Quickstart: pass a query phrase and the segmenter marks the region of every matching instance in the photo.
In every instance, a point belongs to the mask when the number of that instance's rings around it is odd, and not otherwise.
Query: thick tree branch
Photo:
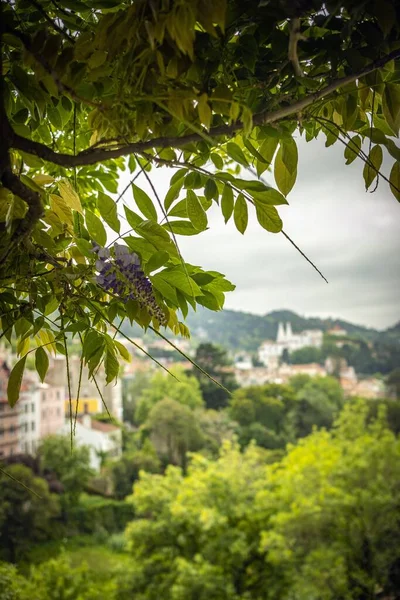
[[[79,166],[86,166],[132,154],[142,152],[154,148],[181,147],[191,143],[201,141],[202,137],[197,132],[180,137],[161,137],[139,142],[134,142],[120,147],[107,150],[97,148],[89,149],[78,154],[76,156],[55,152],[45,145],[25,138],[17,134],[13,134],[12,148],[17,149],[36,156],[49,162],[68,168]],[[254,125],[261,125],[276,122],[286,117],[294,115],[328,96],[338,89],[382,67],[390,61],[400,57],[400,49],[398,49],[369,64],[357,72],[341,78],[336,79],[323,89],[308,95],[302,99],[273,111],[256,114],[253,119]],[[242,122],[237,122],[230,125],[224,125],[212,128],[208,133],[208,137],[228,136],[244,128]]]
[[[32,230],[35,224],[43,214],[43,208],[39,194],[28,187],[13,173],[9,153],[14,135],[8,120],[4,103],[4,81],[2,71],[2,51],[3,53],[2,42],[3,27],[1,24],[2,18],[0,6],[0,138],[1,142],[0,147],[0,180],[2,185],[27,203],[28,210],[25,216],[19,223],[12,235],[10,241],[2,251],[0,255],[0,264],[4,262],[12,251]]]

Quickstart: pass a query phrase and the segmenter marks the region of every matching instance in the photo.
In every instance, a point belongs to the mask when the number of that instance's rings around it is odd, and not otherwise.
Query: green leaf
[[[73,216],[72,212],[70,208],[62,197],[55,194],[49,194],[50,202],[50,206],[52,210],[59,218],[62,223],[70,226],[71,228],[73,225]]]
[[[260,155],[263,157],[263,161],[257,161],[256,167],[257,169],[257,174],[260,178],[260,176],[268,167],[272,163],[279,141],[277,137],[267,137],[260,146],[259,151]]]
[[[212,178],[208,178],[205,185],[204,190],[204,194],[207,199],[212,201],[213,199],[218,200],[218,190],[217,186],[215,182]]]
[[[85,239],[81,238],[77,238],[75,241],[77,247],[83,256],[85,256],[88,258],[93,258],[93,248],[91,244]]]
[[[345,149],[344,156],[346,160],[346,165],[351,164],[357,157],[361,148],[361,136],[357,135],[351,138],[348,142]]]
[[[230,185],[225,184],[224,187],[222,196],[221,201],[221,207],[222,213],[224,217],[225,223],[227,223],[231,217],[233,212],[234,206],[234,200],[233,193],[232,189]]]
[[[298,157],[298,153],[297,146],[295,140],[291,137],[287,138],[284,138],[279,145],[282,150],[282,160],[288,170],[290,174],[297,173]]]
[[[292,189],[296,180],[297,174],[297,147],[293,139],[289,138],[281,141],[274,165],[274,172],[275,180],[280,191],[286,196]]]
[[[368,189],[377,176],[382,163],[383,157],[383,153],[382,149],[380,145],[375,145],[371,150],[368,157],[369,162],[364,164],[363,174],[366,190]],[[371,163],[371,167],[369,163]]]
[[[62,119],[60,114],[56,107],[49,107],[47,110],[47,115],[51,124],[58,130],[62,130],[63,126]]]
[[[117,378],[119,370],[119,364],[117,359],[114,353],[107,348],[105,359],[106,384],[108,384],[112,381]]]
[[[106,61],[107,57],[107,52],[103,50],[96,50],[90,57],[87,62],[88,62],[88,66],[92,69],[98,68],[100,66]]]
[[[210,107],[208,103],[208,98],[207,94],[203,93],[198,100],[198,107],[197,105],[200,121],[206,128],[208,130],[210,129],[212,117],[212,112]]]
[[[200,232],[188,221],[180,220],[170,221],[169,224],[164,224],[163,227],[168,230],[172,230],[174,234],[178,235],[182,235],[189,236],[196,235]]]
[[[131,356],[129,352],[125,346],[120,342],[116,340],[114,340],[114,344],[122,358],[128,362],[132,361],[131,360]]]
[[[246,167],[250,166],[242,150],[236,143],[232,142],[228,142],[226,146],[227,153],[229,156],[231,158],[236,162]]]
[[[166,299],[170,301],[175,307],[179,306],[176,289],[165,280],[164,277],[160,277],[160,274],[156,274],[152,276],[151,275],[150,279],[154,288],[159,291],[162,296]]]
[[[203,184],[201,174],[196,171],[191,171],[185,176],[184,181],[184,187],[187,189],[194,189],[202,187]]]
[[[26,355],[18,361],[14,366],[11,372],[8,380],[7,391],[8,402],[12,409],[14,407],[19,398],[20,390],[24,371],[26,360]]]
[[[144,219],[139,215],[130,209],[125,205],[124,204],[124,209],[126,217],[127,220],[130,226],[134,229],[139,225],[144,222]]]
[[[256,213],[259,224],[265,229],[270,232],[277,233],[281,231],[283,226],[282,222],[276,209],[274,206],[269,206],[264,204],[256,203]]]
[[[200,295],[202,293],[199,287],[192,278],[182,271],[177,269],[166,269],[157,274],[157,278],[163,279],[169,284],[174,287],[191,297]]]
[[[99,348],[104,346],[104,339],[97,331],[93,330],[89,330],[85,336],[84,341],[82,348],[82,355],[86,362],[86,364],[91,357]]]
[[[284,196],[277,190],[271,187],[262,184],[263,188],[259,191],[249,189],[249,193],[253,198],[254,200],[260,203],[273,206],[278,205],[286,205],[289,203]],[[261,183],[260,181],[256,183]]]
[[[152,244],[159,250],[165,250],[171,256],[179,258],[179,254],[175,245],[165,229],[157,223],[150,220],[148,220],[141,223],[135,227],[135,231]]]
[[[218,170],[221,170],[223,167],[223,160],[220,155],[219,155],[215,153],[211,153],[210,157],[213,163]]]
[[[215,295],[208,291],[203,291],[202,295],[196,298],[197,303],[203,306],[204,306],[210,310],[217,311],[221,310],[222,306],[218,299]]]
[[[58,184],[59,193],[69,208],[83,214],[82,206],[78,194],[67,179],[62,179]]]
[[[247,227],[248,221],[248,209],[246,201],[242,193],[240,193],[237,198],[234,208],[234,220],[236,227],[240,233],[244,234]]]
[[[158,269],[167,263],[169,259],[169,255],[167,252],[163,251],[159,251],[152,255],[146,264],[146,272],[149,273]]]
[[[393,165],[393,166],[390,173],[390,188],[392,192],[396,199],[400,202],[400,162],[396,161]]]
[[[187,173],[187,169],[185,168],[180,168],[182,169],[178,169],[171,178],[170,181],[170,187],[178,181],[184,178]]]
[[[398,137],[400,125],[400,85],[393,83],[386,83],[382,98],[382,107],[384,116],[389,126],[395,135]]]
[[[155,221],[157,221],[157,212],[149,196],[140,188],[134,184],[132,184],[134,198],[138,208],[143,215],[148,219]]]
[[[186,203],[188,216],[192,224],[198,231],[204,231],[207,227],[208,221],[206,213],[203,208],[198,198],[192,189],[188,189],[186,197]]]
[[[103,224],[99,218],[92,212],[87,209],[85,214],[86,222],[86,226],[90,237],[102,247],[106,246],[107,239],[107,235]]]
[[[104,220],[112,229],[118,233],[120,232],[120,223],[118,217],[117,210],[117,206],[115,202],[108,196],[102,192],[99,192],[98,197],[97,206],[101,216]]]
[[[174,201],[175,200],[179,197],[179,194],[183,186],[184,180],[184,176],[182,176],[176,181],[171,185],[165,197],[164,202],[164,207],[167,212],[168,210]]]
[[[245,138],[243,138],[243,143],[246,148],[257,160],[262,162],[266,162],[263,156],[254,146],[250,141],[249,139]]]
[[[46,352],[42,347],[38,347],[35,353],[35,368],[39,375],[41,381],[43,384],[49,365],[49,360],[48,356]]]

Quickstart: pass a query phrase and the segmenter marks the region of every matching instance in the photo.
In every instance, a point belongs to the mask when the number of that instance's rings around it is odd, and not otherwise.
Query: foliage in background
[[[129,449],[123,453],[122,457],[116,461],[112,462],[109,467],[111,471],[114,485],[114,491],[116,498],[120,499],[124,498],[132,493],[132,485],[139,477],[139,475],[142,470],[153,473],[158,473],[161,469],[161,464],[155,449],[148,438],[146,439],[141,448]]]
[[[149,416],[151,411],[155,406],[159,402],[166,399],[173,400],[192,409],[203,406],[203,399],[200,386],[196,378],[191,374],[185,374],[182,368],[174,367],[170,371],[176,376],[176,380],[166,376],[162,373],[155,373],[149,382],[149,385],[142,392],[136,401],[136,407],[134,415],[134,422],[138,424],[143,424]]]
[[[225,444],[217,461],[210,461],[200,455],[194,455],[185,478],[177,467],[169,467],[164,476],[145,474],[135,486],[132,498],[138,517],[126,530],[133,562],[130,572],[126,572],[126,584],[135,598],[150,600],[162,597],[168,600],[205,600],[210,597],[220,600],[270,600],[295,598],[299,600],[360,600],[380,593],[384,597],[396,593],[400,584],[399,523],[398,519],[400,462],[400,443],[384,424],[384,415],[367,425],[367,405],[347,405],[333,432],[317,431],[292,448],[282,460],[268,467],[259,449],[250,445],[243,454],[235,445]]]
[[[47,482],[40,478],[35,476],[29,468],[18,464],[7,466],[6,473],[0,470],[0,555],[3,559],[13,561],[24,555],[31,544],[37,542],[51,538],[59,533],[56,520],[60,513],[59,503],[57,497],[50,493]]]
[[[99,584],[85,563],[78,567],[72,567],[70,560],[65,556],[61,555],[60,557],[45,562],[38,566],[31,567],[29,579],[18,574],[14,566],[4,563],[0,563],[0,588],[2,592],[2,600],[42,600],[46,598],[53,600],[60,598],[71,600],[101,600],[106,597],[110,600],[115,599],[116,582],[112,580]]]
[[[205,374],[197,369],[192,370],[193,375],[199,382],[202,396],[207,408],[217,410],[226,407],[230,396],[229,392],[234,391],[238,386],[231,368],[232,364],[225,349],[219,347],[209,343],[204,343],[197,346],[195,357],[195,362],[209,375],[216,381],[217,381],[224,387],[217,387],[211,379]]]
[[[157,332],[164,326],[173,334],[190,335],[183,319],[199,305],[218,312],[224,305],[225,293],[235,288],[221,273],[185,262],[179,250],[179,235],[200,235],[208,226],[207,210],[217,204],[226,222],[231,220],[242,235],[253,218],[268,232],[286,236],[279,212],[297,180],[299,134],[308,142],[323,135],[327,146],[341,142],[347,165],[360,157],[366,190],[373,190],[382,180],[400,200],[400,153],[393,138],[398,137],[400,122],[399,50],[400,9],[396,0],[344,0],[335,3],[318,0],[255,2],[248,0],[167,1],[69,0],[1,3],[0,133],[2,141],[0,155],[0,317],[4,338],[15,341],[20,359],[12,372],[8,393],[10,404],[16,403],[28,352],[35,352],[35,363],[42,381],[46,375],[49,351],[68,354],[67,337],[73,335],[81,347],[81,355],[92,376],[100,363],[104,363],[108,383],[118,376],[120,360],[128,358],[125,347],[108,333],[124,318]],[[159,165],[173,169],[167,193],[154,188],[150,169]],[[117,199],[118,179],[121,170],[129,172],[130,184]],[[389,161],[390,176],[380,171],[384,152]],[[274,172],[267,184],[261,177],[269,168]],[[151,197],[140,187],[145,180],[151,187]]]
[[[62,506],[64,510],[76,504],[85,487],[94,473],[90,467],[90,463],[89,448],[85,446],[78,446],[75,444],[71,450],[70,439],[66,436],[55,435],[44,438],[38,449],[41,467],[44,473],[53,473],[63,486],[63,493],[61,497]]]

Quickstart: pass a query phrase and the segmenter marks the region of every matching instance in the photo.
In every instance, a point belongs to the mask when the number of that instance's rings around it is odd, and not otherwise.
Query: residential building
[[[81,397],[78,399],[65,399],[65,413],[69,419],[72,410],[73,417],[75,414],[80,415],[85,414],[96,415],[102,411],[101,402],[100,398],[93,398]]]
[[[49,435],[56,434],[65,421],[64,390],[63,386],[52,386],[48,384],[40,382],[36,372],[30,371],[25,371],[24,377],[22,383],[20,397],[18,402],[19,410],[19,452],[31,454],[35,454],[38,446],[41,439]]]
[[[35,377],[29,377],[37,374],[28,372],[25,376],[21,386],[21,391],[18,403],[19,407],[19,452],[26,454],[35,454],[37,449],[40,437],[40,422],[41,418],[40,405],[41,395]]]
[[[40,438],[57,433],[60,427],[63,425],[65,417],[64,394],[64,386],[52,386],[46,383],[42,383],[38,385],[37,392],[40,396]]]
[[[348,334],[347,330],[346,330],[339,325],[337,324],[335,324],[332,328],[327,331],[327,332],[329,335],[338,336],[345,336]]]
[[[18,404],[12,409],[8,403],[7,394],[7,390],[10,368],[5,360],[1,357],[0,368],[0,458],[10,456],[19,452],[19,408]]]
[[[119,458],[122,454],[122,433],[120,428],[115,425],[95,420],[88,413],[78,418],[76,426],[74,441],[77,445],[89,447],[90,455],[90,465],[94,470],[99,471],[102,465],[102,461],[104,457],[115,459]],[[65,435],[70,435],[70,424],[67,420],[58,433]]]
[[[83,365],[81,373],[81,362],[79,356],[70,356],[69,361],[70,385],[73,397],[77,393],[79,381],[80,381],[80,390],[79,399],[92,398],[97,398],[100,403],[100,411],[105,411],[101,397],[103,397],[104,402],[107,407],[109,412],[118,420],[122,420],[123,411],[122,404],[122,389],[120,380],[107,385],[104,368],[100,366],[96,374],[96,382],[89,378],[88,366]],[[51,385],[63,386],[64,390],[64,401],[68,396],[68,387],[66,361],[64,356],[59,355],[51,358],[48,373],[45,381]]]
[[[294,334],[290,322],[285,325],[279,322],[276,341],[268,340],[264,341],[261,345],[258,352],[259,359],[265,366],[269,365],[270,360],[282,356],[284,350],[291,352],[306,347],[321,347],[323,342],[323,330],[305,330],[299,333]]]

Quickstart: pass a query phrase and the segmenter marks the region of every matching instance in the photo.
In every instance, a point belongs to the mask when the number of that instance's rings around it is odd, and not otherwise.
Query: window
[[[42,412],[42,418],[45,418],[47,413],[46,409],[43,409]]]
[[[56,395],[57,400],[60,400],[61,398],[61,394],[59,390],[57,390]]]
[[[35,431],[35,422],[31,422],[31,431]]]
[[[43,402],[46,401],[46,392],[42,391],[41,394],[41,399]]]
[[[57,416],[60,416],[61,412],[61,410],[58,406],[57,411]]]
[[[35,412],[35,405],[33,402],[31,405],[31,411],[32,413]]]
[[[28,411],[28,406],[26,403],[24,407],[24,412],[27,413]]]
[[[12,424],[9,429],[9,433],[12,434],[14,434],[15,428]]]
[[[28,423],[24,423],[24,431],[25,433],[28,432]]]
[[[0,437],[3,437],[4,435],[4,429],[0,429]]]

